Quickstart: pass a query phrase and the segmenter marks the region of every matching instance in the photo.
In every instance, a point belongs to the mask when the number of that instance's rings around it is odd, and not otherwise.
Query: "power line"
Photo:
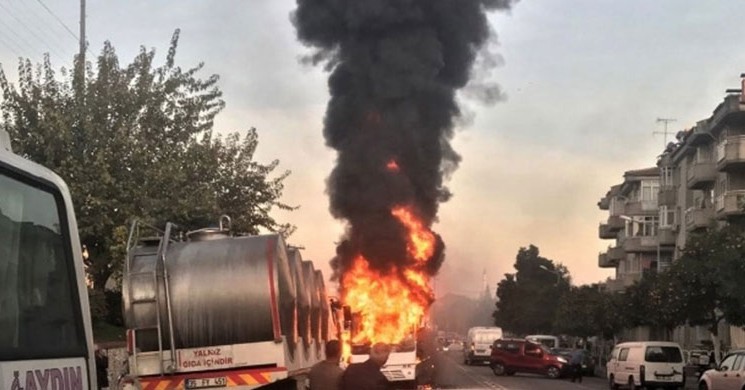
[[[79,38],[57,15],[46,6],[42,0],[37,0],[37,1],[48,13],[54,17],[75,40],[76,42],[79,41]]]
[[[45,37],[51,37],[50,41],[53,41],[54,45],[63,49],[66,45],[62,41],[59,33],[54,32],[50,24],[44,21],[44,17],[38,14],[37,10],[26,1],[22,0],[18,0],[19,3],[23,5],[19,7],[25,9],[24,15],[32,21],[37,20],[42,23],[30,23]],[[44,28],[38,24],[43,24],[45,28]],[[14,2],[10,1],[8,2],[11,4]]]
[[[32,45],[21,36],[17,33],[13,27],[8,25],[1,17],[0,19],[0,25],[2,25],[6,27],[17,39],[21,41],[21,44],[18,44],[18,43],[14,41],[14,43],[18,45],[20,47],[31,47]]]
[[[64,55],[60,56],[58,52],[55,50],[53,45],[51,46],[47,45],[46,41],[40,37],[25,23],[0,1],[0,8],[4,9],[7,13],[12,17],[38,40],[42,43],[42,46],[49,46],[49,50],[54,52],[54,55],[58,57],[62,60],[64,57]]]

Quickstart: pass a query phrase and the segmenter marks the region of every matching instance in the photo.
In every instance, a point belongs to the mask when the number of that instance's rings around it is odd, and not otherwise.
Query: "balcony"
[[[676,241],[676,235],[672,228],[660,228],[658,231],[658,236],[659,244],[663,246],[668,246],[675,245]]]
[[[716,164],[712,162],[695,162],[689,166],[687,172],[687,187],[690,189],[702,189],[712,185],[715,181],[717,176]]]
[[[605,283],[606,290],[609,292],[622,292],[628,287],[632,286],[633,284],[641,279],[642,274],[639,273],[635,274],[630,274],[620,275],[614,279],[607,279]]]
[[[607,224],[609,231],[614,233],[619,231],[625,228],[625,222],[620,216],[616,215],[611,215],[608,219]],[[613,237],[609,237],[611,238],[615,238],[615,236]],[[605,238],[603,237],[601,236],[601,238]]]
[[[658,211],[657,200],[652,201],[648,200],[639,200],[635,201],[630,201],[626,203],[625,211],[627,215],[632,216],[636,216],[651,215],[649,216],[657,215]]]
[[[686,229],[689,231],[696,231],[708,228],[712,222],[715,216],[714,210],[710,208],[703,209],[697,208],[692,208],[686,211],[685,216]]]
[[[633,237],[628,237],[624,240],[623,245],[624,251],[629,252],[635,253],[648,252],[656,252],[658,248],[658,238],[655,236],[637,236]]]
[[[677,202],[677,188],[673,186],[664,186],[660,188],[658,199],[658,206],[676,206]]]
[[[719,195],[716,199],[715,205],[718,217],[740,216],[745,215],[745,190],[732,190],[727,192],[723,195]]]
[[[607,253],[600,253],[598,257],[598,266],[601,268],[613,268],[617,266],[618,266],[618,261],[614,261],[610,259]]]
[[[732,136],[727,138],[723,144],[718,145],[718,159],[717,168],[721,171],[735,171],[745,168],[745,136]]]
[[[713,141],[713,137],[709,131],[708,121],[702,120],[697,123],[692,132],[689,136],[687,140],[688,144],[692,146],[698,146]]]
[[[617,246],[615,247],[609,247],[607,253],[608,259],[610,262],[614,262],[617,264],[620,260],[624,259],[626,254],[623,248],[624,247]]]
[[[715,110],[709,121],[709,131],[713,134],[718,134],[718,131],[724,126],[730,125],[737,126],[745,123],[745,111],[741,108],[743,107],[740,103],[740,94],[728,96],[725,99]]]
[[[598,231],[599,238],[604,239],[615,239],[617,236],[617,231],[619,230],[615,230],[615,231],[611,229],[609,224],[600,223],[599,228],[599,233]]]
[[[610,200],[608,197],[604,197],[598,202],[598,206],[600,210],[608,210],[610,206]]]

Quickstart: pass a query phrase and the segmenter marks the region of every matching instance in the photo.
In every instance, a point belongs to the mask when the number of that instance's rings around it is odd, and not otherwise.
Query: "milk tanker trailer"
[[[131,386],[143,389],[186,389],[228,387],[239,389],[289,389],[304,388],[306,375],[312,365],[324,359],[324,342],[336,335],[321,271],[315,270],[312,262],[303,260],[298,249],[288,247],[280,235],[235,236],[230,233],[229,218],[223,217],[219,227],[181,233],[174,224],[168,223],[163,232],[135,223],[131,228],[123,281],[123,299],[129,356],[129,375],[122,380],[122,387]],[[157,234],[143,234],[148,230]]]

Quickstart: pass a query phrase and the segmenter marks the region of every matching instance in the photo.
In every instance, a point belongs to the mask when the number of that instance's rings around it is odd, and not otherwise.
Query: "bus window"
[[[86,344],[77,285],[67,229],[64,218],[61,195],[29,184],[6,174],[0,169],[0,361],[12,360],[61,358],[86,355]]]

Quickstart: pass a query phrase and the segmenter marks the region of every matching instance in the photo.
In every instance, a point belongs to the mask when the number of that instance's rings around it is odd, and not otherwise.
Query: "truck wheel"
[[[613,376],[611,375],[609,378],[609,390],[617,390],[619,389],[619,385],[615,383],[615,380]]]
[[[557,379],[560,377],[561,373],[561,372],[559,368],[555,366],[549,366],[547,370],[547,376],[552,379]]]
[[[628,386],[626,387],[630,390],[636,390],[637,388],[637,387],[633,378],[634,377],[629,377]]]
[[[493,363],[491,367],[493,369],[492,370],[496,376],[500,376],[504,375],[506,371],[505,366],[501,363]]]

